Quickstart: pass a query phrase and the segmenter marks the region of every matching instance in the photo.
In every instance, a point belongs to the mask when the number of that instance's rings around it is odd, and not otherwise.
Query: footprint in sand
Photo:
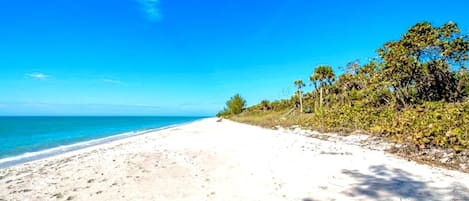
[[[31,189],[23,189],[17,192],[21,193],[24,193],[32,191]]]
[[[55,198],[54,197],[59,199],[62,198],[63,198],[63,194],[61,193],[57,193],[53,195],[52,194],[51,198]]]
[[[206,195],[206,197],[210,197],[215,195],[216,193],[215,192],[211,192],[211,193]]]

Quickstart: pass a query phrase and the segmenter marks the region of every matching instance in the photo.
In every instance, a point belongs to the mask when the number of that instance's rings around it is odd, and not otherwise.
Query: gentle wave
[[[45,158],[63,153],[65,153],[85,148],[97,145],[103,144],[121,139],[140,135],[152,132],[158,131],[175,127],[183,125],[188,124],[195,121],[190,121],[192,122],[188,122],[161,127],[157,128],[149,129],[138,131],[132,131],[114,135],[102,138],[94,139],[86,141],[67,145],[63,145],[56,147],[34,152],[29,152],[16,156],[9,157],[0,159],[0,168],[8,167],[11,166],[36,160]]]

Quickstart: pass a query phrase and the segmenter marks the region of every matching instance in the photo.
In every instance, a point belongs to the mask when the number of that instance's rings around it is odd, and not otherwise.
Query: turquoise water
[[[102,143],[113,140],[144,133],[146,131],[188,122],[200,119],[202,117],[0,117],[0,167],[27,161],[89,146]]]

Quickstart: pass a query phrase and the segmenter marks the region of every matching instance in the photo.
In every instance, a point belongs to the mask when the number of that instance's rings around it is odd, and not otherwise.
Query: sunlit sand
[[[271,130],[224,120],[219,123],[214,117],[189,124],[108,143],[8,168],[0,169],[0,200],[204,200],[335,200],[469,200],[469,174],[427,166],[404,160],[383,152],[370,150],[346,143],[325,141],[296,134],[282,130]]]

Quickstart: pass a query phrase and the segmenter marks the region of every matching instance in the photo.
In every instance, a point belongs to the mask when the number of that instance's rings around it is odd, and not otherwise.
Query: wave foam
[[[19,155],[0,159],[0,168],[12,166],[17,164],[24,163],[52,156],[77,150],[97,145],[103,144],[121,139],[140,135],[156,131],[167,129],[188,123],[183,123],[181,124],[175,124],[173,125],[139,131],[132,131],[110,136],[102,138],[94,139],[82,142],[74,143],[75,144],[64,145],[34,152],[29,152]]]

